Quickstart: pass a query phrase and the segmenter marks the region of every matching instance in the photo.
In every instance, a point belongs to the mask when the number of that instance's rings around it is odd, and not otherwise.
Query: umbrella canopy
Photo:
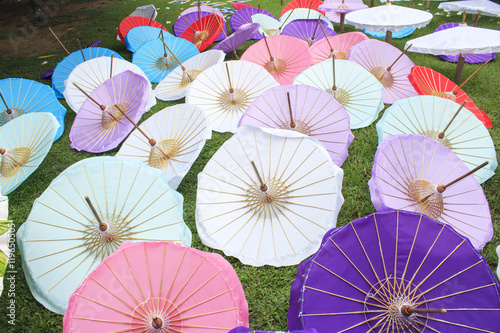
[[[81,161],[71,166],[58,176],[35,202],[27,220],[17,231],[17,241],[22,257],[23,268],[30,290],[36,299],[51,311],[64,315],[71,294],[78,288],[85,277],[105,258],[116,250],[123,241],[144,241],[167,240],[175,241],[189,246],[191,242],[191,232],[182,219],[182,196],[170,188],[161,172],[137,162],[110,157],[93,157]]]
[[[302,8],[296,8],[291,10],[290,10],[281,15],[280,20],[284,26],[294,20],[301,19],[319,19],[327,23],[328,27],[332,30],[334,30],[333,25],[330,20],[319,11],[310,9]]]
[[[321,89],[304,85],[290,85],[271,88],[258,97],[247,109],[239,122],[237,126],[250,125],[262,127],[292,130],[314,138],[321,142],[329,154],[334,164],[340,167],[348,156],[348,148],[354,138],[350,130],[349,115],[336,99]]]
[[[472,64],[483,63],[491,59],[496,59],[496,53],[487,53],[485,54],[462,54],[465,60],[465,63]],[[434,32],[436,32],[447,29],[452,28],[458,27],[460,23],[455,23],[449,22],[451,23],[444,23],[438,26]],[[454,56],[448,55],[439,55],[440,58],[446,61],[453,62],[457,62],[459,57],[458,55]]]
[[[125,243],[96,268],[70,298],[68,310],[63,321],[63,332],[81,331],[104,332],[136,331],[165,333],[170,332],[226,332],[236,325],[248,325],[248,308],[243,289],[234,269],[222,256],[169,242]]]
[[[277,82],[283,85],[292,84],[295,77],[312,65],[312,59],[309,50],[308,43],[302,40],[288,36],[281,35],[268,37],[250,46],[241,57],[241,60],[252,62],[264,68],[275,78]]]
[[[344,33],[345,14],[355,11],[369,8],[368,6],[361,2],[349,2],[345,3],[344,0],[341,2],[334,2],[326,3],[318,7],[323,10],[325,10],[325,14],[327,18],[329,18],[332,22],[337,20],[337,16],[340,24],[340,31]]]
[[[248,23],[250,24],[245,24],[241,26],[231,35],[213,47],[212,50],[221,50],[226,53],[234,52],[237,56],[236,52],[237,48],[249,40],[254,35],[258,32],[260,25],[256,23]]]
[[[163,25],[157,22],[149,16],[149,18],[141,16],[129,16],[122,20],[117,30],[118,36],[123,43],[125,43],[125,38],[128,32],[132,29],[138,26],[150,26],[162,29],[163,30],[167,30]]]
[[[321,62],[332,57],[332,53],[336,59],[347,60],[348,54],[351,47],[364,40],[367,40],[368,38],[364,33],[358,32],[347,32],[349,33],[344,33],[322,39],[311,46],[309,50],[312,56],[313,65]]]
[[[228,61],[211,67],[202,72],[192,84],[188,88],[186,95],[186,103],[199,106],[207,113],[213,130],[220,132],[233,132],[236,130],[238,121],[251,103],[260,95],[267,90],[280,84],[265,70],[265,69],[255,64],[245,61]]]
[[[237,29],[243,25],[253,23],[252,16],[256,14],[262,14],[270,17],[276,19],[271,13],[267,11],[262,9],[252,8],[244,8],[239,10],[238,10],[231,16],[230,21],[230,27],[233,32],[237,31]],[[256,33],[250,38],[255,39],[259,39],[263,38],[261,34]]]
[[[454,227],[456,231],[469,238],[473,246],[479,250],[493,237],[493,228],[489,207],[481,186],[473,176],[469,176],[463,179],[458,183],[453,182],[471,171],[459,157],[443,145],[434,140],[423,135],[411,135],[395,135],[388,137],[378,146],[372,170],[372,177],[369,182],[370,191],[372,202],[376,209],[384,206],[423,213],[441,222],[449,224]]]
[[[222,51],[214,50],[213,49],[199,54],[189,59],[180,66],[177,67],[164,78],[157,86],[154,91],[157,98],[164,101],[176,100],[185,97],[188,86],[195,80],[198,75],[206,69],[216,64],[224,62],[225,55]]]
[[[438,72],[426,67],[420,66],[414,66],[408,76],[409,81],[420,95],[430,95],[450,99],[460,104],[467,101],[467,109],[473,113],[487,128],[492,128],[492,124],[490,119],[485,112],[479,109],[474,103],[470,97],[453,82]]]
[[[303,84],[317,87],[327,92],[336,98],[349,114],[351,129],[366,127],[376,120],[379,112],[383,109],[382,94],[383,85],[373,75],[361,66],[353,62],[345,60],[335,60],[332,58],[312,66],[304,71],[294,79],[293,84]]]
[[[251,19],[253,23],[260,25],[259,29],[259,33],[261,36],[261,40],[263,35],[267,37],[271,36],[280,35],[283,25],[280,21],[273,17],[268,16],[263,14],[254,14]]]
[[[439,4],[438,8],[449,11],[457,11],[462,12],[466,11],[471,14],[477,14],[489,16],[500,17],[500,4],[487,0],[467,0],[465,1],[454,1],[444,2]]]
[[[338,8],[339,7],[343,5],[347,5],[348,7],[352,4],[353,5],[355,4],[364,5],[363,1],[361,0],[333,0],[329,1],[327,0],[323,3],[326,5],[333,5]],[[318,9],[323,10],[325,11],[325,16],[333,23],[340,23],[341,20],[340,13],[334,12],[336,11],[329,10],[326,8],[321,7],[321,9],[318,6]]]
[[[95,153],[108,151],[117,147],[120,142],[124,139],[133,128],[133,124],[122,114],[126,114],[136,123],[144,113],[146,104],[150,93],[148,81],[143,77],[130,71],[126,71],[107,80],[92,92],[82,105],[73,123],[69,136],[71,142],[70,146],[75,149]]]
[[[312,9],[324,14],[324,11],[323,11],[317,8],[322,5],[324,3],[320,0],[292,0],[286,5],[284,7],[281,13],[281,17],[282,16],[289,11],[295,8]]]
[[[53,114],[56,118],[59,125],[54,137],[54,142],[61,136],[64,130],[64,120],[66,112],[66,108],[58,101],[53,90],[48,86],[35,81],[19,78],[7,78],[0,81],[0,96],[2,100],[0,104],[0,126],[3,126],[11,120],[24,114],[36,112],[47,112]]]
[[[328,27],[326,22],[321,20],[307,19],[299,19],[291,22],[286,25],[281,34],[301,39],[307,42],[309,46],[320,40],[325,37],[331,36],[335,36],[336,34],[333,30]],[[321,29],[318,25],[322,25]]]
[[[186,104],[177,104],[156,113],[141,124],[138,129],[134,130],[121,147],[115,157],[126,159],[137,159],[150,166],[162,170],[170,186],[176,189],[200,153],[207,139],[211,137],[210,124],[206,115],[201,108]],[[140,130],[147,135],[142,134]]]
[[[159,38],[163,35],[167,38],[173,36],[169,32],[156,27],[146,26],[138,26],[130,30],[125,38],[125,43],[128,50],[132,52],[136,52],[143,44],[150,40],[154,39]]]
[[[299,265],[296,278],[291,289],[289,316],[289,329],[296,329],[314,327],[320,332],[436,332],[495,332],[500,324],[500,287],[485,259],[471,246],[470,242],[450,227],[437,222],[424,215],[401,211],[381,211],[354,221],[343,227],[331,230],[325,237],[319,251]]]
[[[105,48],[95,47],[87,48],[73,52],[60,62],[58,64],[55,68],[52,77],[52,87],[56,93],[56,98],[64,98],[63,91],[64,93],[65,86],[64,84],[69,75],[76,66],[88,60],[99,57],[104,56],[109,56],[113,55],[113,57],[119,59],[124,59],[116,52]]]
[[[223,14],[218,11],[214,13],[214,8],[209,11],[207,10],[199,11],[201,12],[193,11],[188,13],[182,14],[178,17],[176,22],[172,26],[175,36],[179,37],[195,22],[203,17],[214,14],[222,18],[221,26],[223,30],[218,33],[214,41],[220,41],[226,38],[228,34],[226,22]],[[202,7],[207,7],[206,5]]]
[[[42,162],[52,146],[53,141],[59,125],[56,119],[52,114],[45,112],[37,112],[22,115],[12,120],[6,124],[0,127],[0,194],[5,196],[14,190],[30,175],[35,171]]]
[[[336,224],[337,215],[344,200],[341,194],[343,171],[332,162],[327,152],[317,140],[292,131],[264,129],[248,126],[239,128],[234,136],[223,144],[198,176],[198,185],[196,211],[196,221],[198,233],[203,243],[213,248],[220,249],[227,255],[236,257],[245,264],[256,266],[267,265],[282,266],[296,264],[317,250],[324,232]]]
[[[157,13],[156,7],[153,5],[145,5],[143,6],[138,7],[128,16],[140,16],[148,18],[152,18],[154,20],[156,19]]]
[[[154,83],[160,82],[181,63],[200,53],[198,49],[190,42],[185,39],[174,37],[164,39],[158,38],[145,43],[133,54],[132,62],[141,68],[146,74],[149,80]]]
[[[362,66],[375,76],[383,86],[382,95],[382,99],[385,104],[392,104],[398,100],[418,95],[410,82],[409,83],[408,77],[414,64],[408,56],[395,47],[388,43],[375,40],[365,40],[352,47],[349,53],[348,60],[352,61]]]
[[[190,27],[182,33],[180,37],[189,41],[193,43],[197,47],[200,52],[204,50],[214,42],[217,37],[221,32],[223,25],[224,19],[217,15],[212,14],[200,18],[193,23],[188,26]]]
[[[147,81],[148,88],[146,110],[149,110],[152,106],[156,105],[156,100],[153,93],[151,85],[146,75],[141,68],[134,64],[125,60],[108,57],[99,57],[84,62],[75,67],[72,72],[65,81],[65,85],[64,96],[68,104],[73,111],[78,113],[84,103],[87,99],[87,95],[89,95],[107,80],[126,71],[130,71],[141,76]]]
[[[423,134],[441,143],[454,152],[471,170],[485,161],[490,163],[486,166],[473,173],[480,184],[493,176],[498,164],[493,141],[487,129],[472,112],[466,109],[467,105],[463,108],[458,104],[450,100],[432,96],[417,96],[411,98],[399,100],[385,111],[376,127],[379,138],[379,143],[389,135],[402,134]]]
[[[219,16],[224,17],[224,14],[218,9],[212,6],[199,5],[199,4],[194,5],[195,3],[194,4],[193,2],[193,6],[187,8],[181,12],[177,19],[181,19],[181,16],[186,15],[192,13],[196,13],[200,12],[200,17],[203,13],[214,14],[215,14]]]

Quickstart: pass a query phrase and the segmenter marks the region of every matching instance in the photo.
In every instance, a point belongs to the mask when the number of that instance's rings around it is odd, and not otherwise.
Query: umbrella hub
[[[268,62],[264,64],[264,68],[272,75],[284,73],[287,68],[287,64],[285,60],[275,58],[271,61],[268,61]]]
[[[264,31],[266,32],[265,33],[269,36],[271,36],[280,35],[281,31],[280,29],[268,29]]]
[[[336,91],[329,88],[325,90],[328,93],[334,97],[338,102],[344,106],[348,105],[350,98],[349,94],[346,90],[337,87]]]
[[[10,177],[16,175],[19,171],[19,169],[29,162],[32,155],[31,149],[26,147],[17,147],[17,148],[6,150],[3,154],[1,158],[0,171],[1,176],[6,177]]]
[[[437,191],[437,187],[432,183],[426,180],[420,179],[415,179],[407,184],[406,193],[409,199],[413,201],[417,204],[417,211],[427,215],[434,219],[438,219],[443,212],[443,199],[442,194]]]
[[[83,237],[89,253],[89,255],[95,254],[95,257],[102,259],[117,250],[122,242],[130,238],[133,233],[130,230],[128,221],[118,214],[113,212],[109,213],[105,212],[99,215],[103,223],[107,227],[103,228],[100,228],[99,223],[94,219],[93,223],[89,223]]]
[[[101,124],[102,128],[108,130],[113,128],[117,125],[120,120],[124,118],[124,115],[120,112],[119,107],[122,111],[123,110],[126,112],[127,109],[125,105],[121,104],[117,104],[118,108],[115,105],[109,106],[107,106],[105,110],[104,109],[102,113]]]
[[[290,130],[301,133],[305,135],[310,136],[312,131],[311,127],[306,123],[303,121],[296,119],[294,119],[294,121],[295,127],[291,127],[291,126],[290,122],[286,122],[278,126],[282,129]]]
[[[279,179],[271,178],[263,182],[267,186],[267,190],[263,191],[259,182],[256,182],[254,186],[247,190],[247,199],[248,205],[255,210],[260,211],[265,210],[269,212],[275,212],[280,211],[282,206],[285,205],[288,200],[288,192],[284,183],[282,183]],[[276,207],[277,209],[271,208]]]
[[[25,110],[20,108],[11,108],[9,109],[4,111],[0,113],[0,126],[2,126],[7,123],[11,120],[25,113]]]
[[[394,83],[394,79],[392,73],[389,71],[387,71],[386,67],[375,67],[370,70],[371,74],[373,74],[385,88],[391,87]]]
[[[440,132],[439,131],[435,131],[429,130],[428,131],[424,131],[422,134],[442,144],[448,148],[451,149],[453,148],[451,143],[445,135],[442,139],[438,136]]]
[[[173,56],[167,55],[166,57],[164,56],[158,58],[155,64],[156,68],[160,70],[164,70],[168,68],[172,68],[177,66],[177,62]]]
[[[243,105],[248,105],[248,97],[245,91],[241,90],[237,88],[233,88],[233,92],[232,93],[228,90],[221,93],[219,97],[219,103],[224,111],[234,111],[243,112],[247,108]],[[239,109],[244,108],[244,110]]]
[[[316,42],[318,41],[313,37],[308,38],[304,39],[308,44],[309,48],[310,47]]]
[[[168,140],[163,140],[159,142],[154,146],[152,146],[150,152],[148,161],[148,165],[155,168],[160,169],[164,169],[168,162],[170,158],[174,157],[179,151],[181,147],[180,143],[176,140],[170,139],[166,139]]]
[[[181,87],[185,87],[189,85],[190,83],[194,81],[197,76],[203,71],[199,70],[191,70],[187,69],[189,70],[183,71],[183,72],[181,84]]]
[[[193,44],[196,46],[198,46],[203,42],[209,37],[209,32],[207,31],[196,31],[194,34],[193,40]]]
[[[150,298],[136,306],[130,318],[131,320],[136,321],[137,316],[143,318],[142,323],[141,332],[154,333],[169,333],[178,332],[177,329],[182,330],[183,327],[182,322],[182,315],[175,304],[164,298],[154,297],[156,298]],[[179,325],[171,325],[171,321],[175,321],[179,322]],[[175,330],[174,331],[173,326],[177,326]]]
[[[456,101],[456,95],[455,95],[451,92],[446,92],[432,91],[431,94],[433,96],[449,99],[453,101]]]

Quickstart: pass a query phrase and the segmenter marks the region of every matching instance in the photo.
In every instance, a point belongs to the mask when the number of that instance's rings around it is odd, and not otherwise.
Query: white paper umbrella
[[[366,127],[376,120],[379,112],[383,109],[382,94],[383,85],[373,75],[361,66],[353,62],[345,60],[337,60],[330,58],[307,69],[295,78],[293,84],[303,84],[317,87],[326,91],[336,98],[342,105],[350,115],[350,123],[351,129]]]
[[[452,1],[441,3],[439,4],[438,8],[449,11],[457,11],[461,12],[466,11],[471,14],[477,14],[489,16],[493,16],[500,17],[500,4],[497,2],[486,0],[467,0],[465,1]]]
[[[325,231],[336,225],[337,214],[343,202],[341,193],[343,170],[333,164],[324,147],[316,140],[295,132],[274,129],[262,129],[257,127],[243,126],[238,129],[237,133],[218,150],[199,175],[197,196],[196,221],[198,232],[203,242],[210,247],[223,250],[226,255],[235,256],[244,263],[256,266],[267,265],[281,266],[297,264],[318,249]]]
[[[210,120],[212,129],[219,132],[233,132],[237,129],[237,124],[242,115],[250,104],[260,95],[268,89],[279,85],[279,83],[263,68],[255,64],[244,61],[229,61],[212,66],[201,73],[197,78],[188,88],[186,96],[186,103],[200,106],[207,114]]]
[[[73,111],[78,112],[80,108],[87,98],[85,94],[75,86],[75,83],[89,95],[106,80],[116,75],[129,70],[145,78],[149,82],[149,80],[143,71],[137,66],[126,60],[108,57],[98,57],[84,62],[75,67],[65,82],[65,88],[63,93],[66,101]],[[146,111],[156,104],[156,99],[151,88],[150,93],[146,107]],[[151,83],[147,84],[151,87]]]
[[[170,101],[179,99],[185,97],[188,86],[195,80],[198,75],[206,69],[216,64],[223,62],[225,57],[225,52],[218,50],[210,50],[199,54],[189,59],[180,66],[177,67],[162,80],[156,87],[154,91],[157,98],[164,101]]]
[[[268,37],[270,36],[279,35],[281,34],[282,24],[281,22],[272,17],[262,14],[254,14],[256,15],[252,15],[252,23],[256,23],[260,24],[259,30],[259,34],[261,35],[263,34]]]
[[[153,144],[136,128],[121,147],[115,157],[126,159],[137,159],[150,166],[162,170],[171,188],[176,189],[198,156],[207,139],[211,139],[211,131],[207,117],[201,108],[186,104],[178,104],[159,111],[138,126],[149,138],[155,140]]]

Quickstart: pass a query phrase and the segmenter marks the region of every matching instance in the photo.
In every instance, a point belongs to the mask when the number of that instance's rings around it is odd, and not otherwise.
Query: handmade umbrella
[[[157,22],[151,17],[148,18],[140,16],[129,16],[122,20],[117,30],[117,34],[122,42],[125,43],[125,38],[128,32],[132,29],[138,26],[150,26],[162,29],[163,30],[167,30],[163,25]]]
[[[322,39],[311,46],[309,50],[312,56],[313,64],[316,64],[332,57],[332,53],[337,59],[347,60],[347,58],[350,48],[360,42],[369,38],[363,33],[359,32],[349,32]]]
[[[220,41],[224,39],[228,34],[226,23],[225,19],[223,15],[220,11],[214,12],[215,8],[208,7],[212,9],[198,12],[195,11],[187,13],[181,14],[178,18],[176,22],[172,26],[175,36],[181,37],[184,32],[195,22],[203,17],[214,14],[222,19],[221,24],[222,29],[216,36],[215,41]]]
[[[236,325],[248,325],[248,307],[242,286],[234,269],[222,256],[169,242],[125,243],[116,252],[111,255],[96,268],[70,298],[68,308],[63,321],[63,332],[87,331],[98,332],[114,332],[135,331],[164,333],[171,332],[226,332]]]
[[[465,63],[472,64],[483,63],[491,59],[496,59],[496,53],[480,54],[476,54],[470,53],[472,54],[461,54],[464,58]],[[448,23],[444,23],[438,26],[434,32],[436,32],[447,29],[457,27],[459,26],[459,23],[454,23],[450,22]],[[455,56],[447,55],[439,55],[440,58],[446,61],[453,62],[457,62],[459,58],[458,54]]]
[[[217,37],[221,32],[223,20],[221,17],[213,14],[202,17],[193,23],[182,33],[180,37],[189,41],[193,43],[197,47],[200,52],[206,49],[209,45],[213,43]]]
[[[128,50],[132,52],[136,52],[143,44],[150,40],[156,39],[162,37],[162,34],[166,38],[173,36],[167,31],[159,28],[148,26],[138,26],[130,30],[125,38],[125,43]]]
[[[156,7],[153,5],[145,5],[143,6],[138,7],[128,16],[140,16],[148,18],[152,18],[154,20],[156,19],[157,13]]]
[[[37,112],[22,115],[12,120],[6,124],[0,127],[0,194],[5,196],[14,190],[30,175],[35,171],[42,162],[52,146],[53,141],[59,125],[55,117],[51,114],[47,112]]]
[[[491,16],[496,17],[500,17],[500,6],[497,2],[486,0],[468,0],[464,1],[452,1],[444,2],[439,4],[438,8],[448,11],[453,11],[464,12],[466,11],[471,14],[478,14],[477,19],[475,23],[476,26],[481,15]]]
[[[24,114],[36,112],[47,112],[53,114],[56,118],[59,125],[54,137],[54,141],[58,139],[62,134],[64,130],[64,120],[66,112],[66,108],[58,101],[53,90],[49,86],[30,80],[19,78],[7,78],[0,81],[0,97],[2,101],[0,104],[0,126],[3,126],[11,120]]]
[[[330,20],[319,11],[310,9],[302,8],[296,8],[291,10],[290,10],[281,15],[280,20],[284,26],[294,20],[301,19],[316,19],[320,18],[323,21],[327,23],[328,27],[332,30],[334,30],[333,25]]]
[[[296,278],[291,289],[289,315],[289,329],[300,329],[314,327],[320,332],[469,332],[495,332],[500,325],[500,287],[485,259],[471,246],[470,242],[450,227],[435,221],[424,215],[402,211],[381,211],[354,221],[341,228],[334,229],[327,233],[318,252],[299,265]]]
[[[455,83],[460,84],[465,60],[461,54],[471,53],[484,54],[500,52],[500,31],[491,29],[477,28],[468,26],[463,22],[457,27],[443,30],[414,39],[407,42],[407,46],[412,45],[409,50],[412,52],[425,53],[437,55],[459,55],[455,78]]]
[[[198,156],[205,143],[211,136],[210,124],[206,115],[201,108],[186,104],[177,104],[156,113],[145,121],[135,130],[130,135],[115,156],[124,159],[136,159],[152,167],[162,170],[170,186],[176,189]]]
[[[312,19],[299,19],[291,22],[286,25],[281,34],[301,39],[307,42],[309,46],[320,40],[325,37],[331,36],[335,36],[337,34],[327,26],[326,22],[319,19],[316,20]],[[321,29],[318,25],[322,25]]]
[[[133,124],[128,121],[123,114],[124,113],[133,119],[134,123],[138,121],[145,111],[145,107],[149,96],[149,85],[145,78],[130,71],[126,71],[107,80],[92,92],[84,102],[73,123],[69,136],[71,142],[70,146],[75,149],[96,153],[103,152],[116,148],[120,142],[124,139],[133,128]]]
[[[211,67],[202,72],[188,88],[186,95],[186,103],[199,106],[207,113],[213,130],[220,132],[235,132],[238,122],[244,112],[253,101],[253,100],[267,90],[280,84],[263,68],[255,64],[244,61],[228,61]]]
[[[466,164],[469,169],[473,169],[485,161],[490,163],[486,166],[473,173],[480,184],[493,176],[497,165],[496,153],[492,139],[487,129],[467,108],[467,102],[464,107],[450,100],[432,96],[418,96],[398,101],[386,110],[376,127],[380,142],[389,135],[402,134],[423,134],[441,143],[451,150]]]
[[[294,79],[293,84],[302,84],[314,86],[324,90],[336,98],[349,114],[351,129],[366,127],[376,120],[379,112],[383,109],[382,94],[383,85],[373,75],[361,66],[353,62],[331,58],[312,66],[304,71]]]
[[[292,0],[286,5],[284,7],[281,13],[281,17],[282,16],[289,11],[295,8],[306,9],[311,10],[311,9],[319,12],[324,15],[326,13],[318,7],[324,4],[321,0]]]
[[[459,87],[450,80],[438,72],[426,67],[420,66],[414,66],[408,76],[409,81],[420,95],[430,95],[450,99],[460,104],[467,101],[467,109],[473,113],[487,128],[491,128],[492,124],[490,119],[485,112],[479,109],[468,95]]]
[[[199,54],[189,59],[180,66],[177,67],[164,78],[157,86],[154,92],[157,98],[164,101],[176,100],[185,97],[188,86],[195,80],[198,75],[208,68],[224,61],[225,55],[222,51],[214,50],[210,50]]]
[[[255,266],[268,265],[280,266],[296,264],[317,250],[325,230],[335,226],[338,212],[343,202],[341,193],[343,170],[333,164],[324,147],[316,140],[298,133],[290,131],[245,126],[239,128],[234,136],[223,144],[198,176],[198,185],[196,211],[196,222],[198,233],[204,244],[223,251],[227,255],[236,257],[243,263]]]
[[[173,70],[183,62],[200,53],[197,48],[190,42],[184,39],[176,37],[165,38],[167,39],[158,38],[147,42],[136,52],[133,54],[132,62],[141,68],[146,74],[149,80],[154,83],[160,82]]]
[[[366,29],[372,31],[381,31],[386,32],[386,42],[391,43],[393,33],[406,28],[422,28],[428,25],[433,16],[431,13],[424,11],[411,8],[393,5],[389,1],[385,5],[352,12],[347,14],[345,20],[346,24],[354,25],[358,29]]]
[[[252,16],[256,14],[262,14],[270,17],[276,19],[271,13],[267,11],[262,9],[252,8],[244,8],[239,10],[238,10],[231,16],[230,21],[230,27],[233,32],[237,31],[237,29],[243,25],[253,23]],[[261,39],[262,35],[257,33],[252,36],[252,39]]]
[[[281,34],[281,29],[283,28],[283,24],[278,20],[273,17],[268,16],[263,14],[254,14],[251,19],[252,23],[260,25],[259,30],[259,34],[262,36],[273,36]]]
[[[475,248],[480,249],[492,238],[493,230],[491,216],[487,201],[480,185],[474,177],[470,176],[476,169],[470,170],[460,158],[449,149],[436,141],[423,135],[415,135],[395,135],[388,137],[378,146],[372,170],[372,177],[369,182],[370,191],[372,202],[376,209],[384,206],[423,213],[441,222],[449,224],[458,232],[468,237]]]
[[[275,78],[277,82],[283,85],[292,84],[295,77],[312,65],[312,60],[309,51],[308,43],[302,40],[288,36],[281,35],[268,37],[250,46],[242,55],[241,60],[252,62],[264,68]]]
[[[287,86],[279,86],[268,90],[258,97],[247,109],[239,122],[237,126],[250,125],[271,128],[280,128],[295,131],[314,138],[323,144],[334,164],[340,167],[347,157],[348,153],[347,149],[354,138],[350,130],[349,115],[336,99],[321,89],[304,85],[291,85]]]
[[[208,6],[202,5],[198,2],[197,4],[193,3],[193,6],[187,8],[181,12],[180,11],[178,18],[176,19],[180,19],[182,15],[186,15],[192,13],[200,13],[200,16],[204,14],[204,13],[215,14],[219,16],[224,17],[224,14],[218,9],[212,6]]]
[[[228,53],[232,52],[238,57],[236,50],[240,46],[249,40],[254,34],[258,32],[260,25],[256,23],[248,23],[250,24],[245,24],[241,26],[231,35],[213,47],[212,50],[221,50],[225,52],[223,53]]]
[[[339,16],[340,32],[344,32],[344,27],[345,15],[351,12],[368,8],[368,6],[361,2],[355,1],[357,2],[347,1],[343,0],[336,2],[330,2],[320,5],[318,8],[325,11],[325,16],[331,20],[336,19],[337,15]]]
[[[412,85],[409,81],[408,77],[414,64],[406,54],[390,44],[376,40],[369,39],[361,42],[351,48],[349,53],[348,60],[352,61],[362,66],[375,76],[383,86],[382,95],[382,99],[385,104],[392,104],[398,100],[418,95]]]
[[[64,94],[66,101],[72,110],[78,113],[83,104],[87,99],[87,95],[91,94],[98,87],[110,78],[126,71],[131,71],[141,76],[148,82],[148,78],[141,68],[130,62],[112,57],[99,57],[87,61],[76,66],[66,80]],[[152,91],[151,83],[148,83],[148,88],[146,110],[149,110],[152,106],[156,105],[156,100]]]
[[[340,23],[340,14],[334,11],[328,10],[328,8],[322,8],[325,12],[325,16],[333,23]],[[329,1],[327,0],[323,3],[326,5],[337,5],[337,7],[342,5],[342,1],[340,0],[333,0]],[[360,4],[360,5],[364,4],[362,0],[343,0],[343,3],[348,5],[353,4]]]
[[[65,312],[70,295],[76,290],[83,280],[100,262],[117,249],[123,241],[142,241],[171,240],[187,245],[191,245],[191,232],[182,219],[182,196],[170,188],[161,172],[134,161],[127,161],[111,157],[93,157],[81,161],[71,166],[58,176],[35,202],[27,220],[17,231],[17,242],[22,255],[23,269],[30,289],[35,298],[51,311],[61,314]]]
[[[95,47],[91,47],[73,52],[60,62],[58,64],[55,68],[52,77],[52,87],[56,93],[56,98],[64,98],[63,93],[65,88],[64,83],[67,78],[74,68],[81,63],[91,59],[103,56],[109,56],[113,55],[113,57],[119,59],[123,59],[119,54],[114,51],[104,48]]]

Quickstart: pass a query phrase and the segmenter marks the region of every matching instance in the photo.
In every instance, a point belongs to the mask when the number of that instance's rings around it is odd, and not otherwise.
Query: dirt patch
[[[4,51],[0,53],[0,58],[18,57],[25,56],[33,56],[62,48],[48,30],[49,25],[60,39],[64,39],[67,34],[72,30],[83,24],[88,24],[81,14],[82,10],[98,8],[107,6],[116,2],[112,0],[102,0],[83,2],[69,2],[66,0],[39,0],[42,7],[42,11],[39,16],[43,23],[47,22],[44,27],[38,27],[33,24],[33,12],[31,3],[26,0],[20,2],[10,3],[5,3],[0,0],[0,38],[3,45]],[[67,22],[73,15],[80,18]]]

